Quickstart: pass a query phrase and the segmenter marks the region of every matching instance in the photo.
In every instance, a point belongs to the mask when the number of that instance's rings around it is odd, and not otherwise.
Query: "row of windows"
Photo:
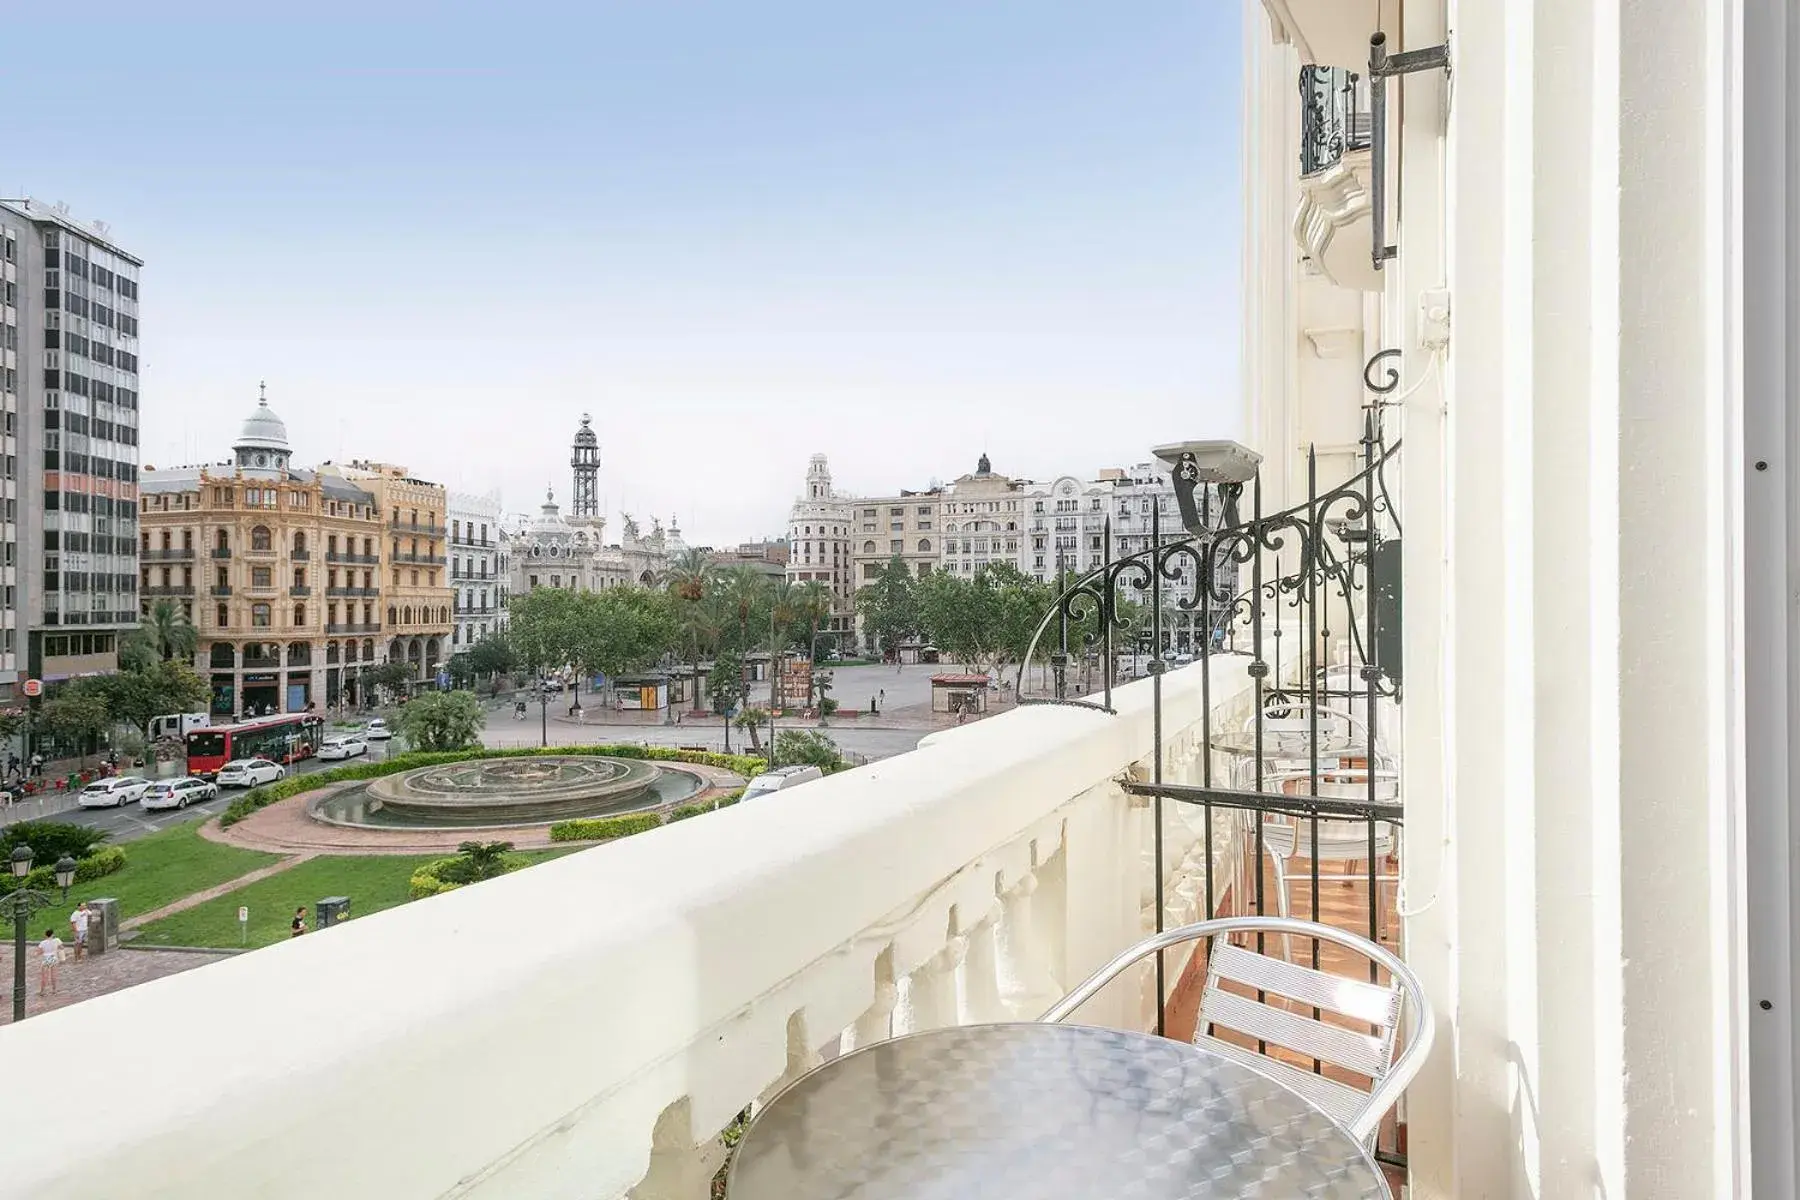
[[[77,571],[59,571],[55,566],[57,559],[46,555],[46,569],[43,573],[43,587],[48,592],[117,594],[137,592],[136,575]],[[9,556],[6,565],[12,565]]]
[[[131,556],[134,552],[133,539],[126,537],[117,537],[101,534],[46,529],[44,533],[44,551],[49,552],[66,551],[72,553],[93,553],[107,555]]]
[[[112,653],[116,648],[116,635],[109,632],[48,635],[43,638],[42,651],[46,657],[86,656]]]
[[[466,522],[466,539],[464,534],[465,522],[455,519],[451,523],[451,540],[457,542],[466,541],[471,544],[489,545],[489,526],[485,523],[480,524],[478,534],[476,522]]]
[[[123,334],[134,337],[138,335],[139,327],[137,318],[128,314],[117,312],[96,300],[91,302],[85,297],[69,292],[46,288],[44,296],[45,309],[64,312],[93,321],[96,325],[114,329]]]
[[[137,503],[131,500],[120,499],[74,491],[45,490],[44,504],[46,511],[89,512],[103,516],[115,516],[126,519],[134,519],[137,515]]]
[[[873,579],[878,577],[886,567],[887,563],[877,562],[864,562],[862,575],[864,579]],[[933,567],[932,563],[923,561],[916,564],[916,573],[918,577],[923,578],[929,574]]]
[[[44,451],[43,460],[44,469],[105,479],[114,479],[130,482],[137,478],[138,468],[133,464],[80,453],[49,448]],[[10,469],[6,472],[6,478],[12,478],[12,473]],[[46,441],[54,435],[46,435]]]

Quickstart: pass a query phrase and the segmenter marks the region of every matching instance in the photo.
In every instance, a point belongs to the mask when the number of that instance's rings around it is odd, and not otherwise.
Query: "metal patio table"
[[[1256,1071],[1180,1042],[1139,1033],[1064,1024],[1022,1023],[950,1027],[873,1044],[825,1064],[784,1090],[756,1116],[740,1143],[728,1177],[727,1200],[951,1200],[1026,1197],[1036,1200],[1387,1199],[1390,1194],[1369,1152],[1320,1110]]]

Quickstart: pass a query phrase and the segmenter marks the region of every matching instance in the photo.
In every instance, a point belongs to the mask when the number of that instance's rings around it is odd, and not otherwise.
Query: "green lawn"
[[[137,944],[226,948],[266,946],[290,936],[290,923],[295,907],[306,906],[309,931],[314,925],[314,902],[327,896],[350,896],[352,919],[408,902],[409,877],[421,865],[445,855],[418,856],[323,856],[139,929]],[[534,864],[583,847],[523,853]],[[250,908],[246,938],[241,934],[236,914],[240,905]]]
[[[79,901],[111,896],[119,901],[121,921],[148,912],[193,893],[218,885],[279,861],[281,855],[241,849],[204,840],[199,835],[200,822],[192,821],[122,844],[127,865],[117,873],[71,888],[68,905],[72,909]]]

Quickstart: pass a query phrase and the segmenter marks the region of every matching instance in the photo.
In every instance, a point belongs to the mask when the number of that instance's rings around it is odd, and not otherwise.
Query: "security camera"
[[[1222,504],[1221,527],[1231,527],[1239,523],[1238,502],[1244,483],[1256,477],[1262,455],[1232,440],[1209,440],[1177,443],[1155,448],[1151,453],[1169,466],[1183,525],[1190,534],[1198,535],[1208,530],[1200,512],[1196,494],[1203,484],[1216,485]]]

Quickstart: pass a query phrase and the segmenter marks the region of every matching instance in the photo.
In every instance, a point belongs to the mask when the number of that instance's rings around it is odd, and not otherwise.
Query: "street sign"
[[[237,918],[240,923],[247,923],[249,912],[247,906],[239,906]]]
[[[34,678],[25,680],[22,689],[23,694],[28,697],[38,697],[42,695],[43,685],[41,680]]]

